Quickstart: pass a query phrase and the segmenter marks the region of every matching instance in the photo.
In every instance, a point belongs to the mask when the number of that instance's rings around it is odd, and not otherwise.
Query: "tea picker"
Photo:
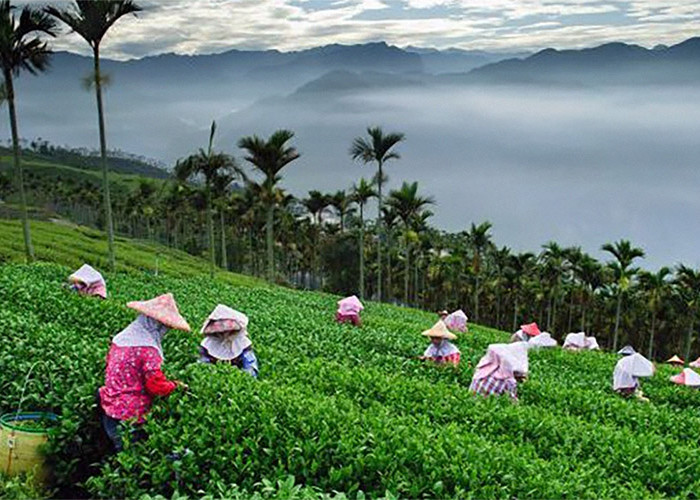
[[[507,344],[492,344],[488,346],[487,352],[478,363],[470,385],[470,391],[481,396],[501,395],[506,394],[510,396],[512,400],[517,401],[517,383],[526,379],[529,371],[528,354],[528,345],[525,341]]]
[[[88,264],[84,264],[77,271],[70,275],[68,279],[70,288],[81,295],[94,296],[106,299],[107,296],[106,283],[102,275],[95,269]]]
[[[432,328],[421,333],[422,335],[430,338],[431,344],[429,345],[420,359],[432,361],[439,364],[451,364],[455,366],[459,364],[461,355],[459,349],[449,341],[457,338],[456,335],[450,332],[443,321],[439,320]]]
[[[337,301],[338,308],[336,312],[336,321],[339,323],[350,323],[357,327],[361,325],[360,313],[364,308],[364,307],[360,300],[354,295],[353,295]]]
[[[640,386],[639,378],[652,376],[655,370],[654,365],[638,352],[621,358],[616,365],[613,374],[613,390],[622,397],[629,398],[634,397],[641,401],[648,402],[649,400],[643,396]]]
[[[185,319],[180,315],[172,294],[168,293],[147,301],[128,302],[127,307],[135,310],[141,314],[120,333],[113,338],[106,362],[105,385],[99,389],[98,394],[101,423],[115,450],[120,451],[122,447],[122,429],[127,421],[140,425],[144,423],[146,415],[152,406],[153,398],[158,396],[165,397],[172,393],[178,387],[186,389],[186,385],[181,382],[168,380],[162,372],[161,367],[164,357],[161,343],[164,334],[170,329],[191,330]]]
[[[200,363],[229,363],[257,378],[259,370],[258,364],[247,329],[249,320],[246,315],[225,305],[219,304],[205,321],[200,332],[205,336],[200,345]]]

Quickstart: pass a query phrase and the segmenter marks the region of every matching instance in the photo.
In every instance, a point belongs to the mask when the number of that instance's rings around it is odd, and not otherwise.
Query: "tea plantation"
[[[335,296],[259,286],[253,281],[147,274],[133,270],[105,275],[111,296],[105,301],[80,297],[62,287],[70,268],[52,262],[29,265],[6,263],[0,266],[0,412],[16,408],[28,369],[37,362],[23,407],[27,410],[52,410],[63,417],[47,453],[54,470],[54,495],[117,498],[145,496],[231,498],[403,497],[476,498],[696,498],[700,487],[700,392],[674,386],[667,379],[675,370],[664,366],[643,386],[651,404],[622,400],[610,391],[611,375],[617,356],[601,352],[571,353],[556,349],[530,352],[530,380],[521,386],[518,405],[504,398],[476,399],[467,390],[474,367],[489,343],[507,341],[507,334],[474,325],[456,341],[464,356],[459,368],[429,366],[415,359],[427,345],[420,332],[434,322],[433,314],[368,303],[361,328],[334,324]],[[127,301],[147,298],[169,291],[173,292],[186,319],[197,329],[216,304],[222,302],[247,313],[251,319],[250,332],[262,370],[257,381],[231,367],[196,364],[199,334],[170,331],[164,343],[166,373],[188,383],[191,390],[157,402],[147,427],[148,439],[131,446],[117,456],[106,459],[99,448],[99,426],[95,416],[94,393],[103,380],[104,359],[112,336],[131,321],[135,314],[124,306]]]

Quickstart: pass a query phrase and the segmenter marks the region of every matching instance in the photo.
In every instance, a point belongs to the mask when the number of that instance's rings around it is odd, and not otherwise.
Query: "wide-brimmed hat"
[[[176,302],[171,292],[146,301],[134,301],[127,303],[127,307],[131,308],[164,324],[170,328],[181,330],[189,332],[191,329],[186,320],[180,314]]]
[[[424,336],[431,337],[448,339],[453,340],[457,338],[457,336],[450,332],[447,328],[444,322],[440,320],[431,328],[421,333]]]
[[[449,313],[448,311],[443,309],[443,310],[438,311],[437,314],[440,316],[445,316],[449,315]]]
[[[337,302],[339,312],[344,313],[358,313],[364,309],[363,305],[356,295],[351,295],[353,296],[346,297],[342,299]]]
[[[665,362],[671,364],[683,365],[685,363],[684,362],[679,356],[675,355],[674,355]]]
[[[72,283],[79,282],[89,286],[98,283],[104,283],[103,276],[95,269],[91,266],[87,264],[83,264],[79,269],[69,276],[69,281]]]
[[[636,352],[632,346],[628,344],[623,347],[623,348],[619,350],[617,354],[626,356],[629,355],[635,354],[635,352]]]
[[[204,335],[212,334],[230,331],[246,331],[249,321],[246,315],[225,305],[219,304],[216,307],[205,321],[200,331]]]
[[[692,387],[700,387],[700,375],[691,369],[686,367],[681,373],[670,377],[670,380],[675,383],[680,385],[684,385]]]

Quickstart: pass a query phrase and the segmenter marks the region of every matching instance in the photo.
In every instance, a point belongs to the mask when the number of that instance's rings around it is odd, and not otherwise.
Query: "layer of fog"
[[[398,149],[403,157],[387,166],[392,189],[404,181],[419,181],[422,192],[436,197],[433,223],[452,232],[467,228],[471,222],[493,221],[495,242],[519,250],[537,250],[549,239],[568,245],[578,245],[600,257],[600,244],[626,237],[649,253],[644,266],[653,267],[683,262],[700,266],[697,248],[700,241],[700,170],[700,88],[643,88],[553,89],[501,87],[493,88],[422,88],[337,95],[325,94],[274,99],[247,107],[246,99],[229,97],[223,92],[199,92],[196,96],[167,90],[152,96],[135,96],[115,88],[108,96],[108,125],[111,146],[169,161],[205,145],[208,120],[218,118],[220,133],[217,146],[241,156],[234,144],[240,136],[251,134],[265,135],[280,127],[296,131],[295,143],[304,156],[285,170],[282,186],[301,197],[311,189],[328,191],[348,187],[361,176],[371,177],[375,168],[351,161],[347,151],[353,138],[363,134],[367,125],[380,124],[388,131],[406,132],[406,140]],[[60,95],[53,96],[51,108],[40,100],[21,100],[20,117],[28,127],[21,129],[25,137],[41,136],[56,142],[77,145],[96,145],[94,102],[84,93],[85,105],[62,105]],[[0,133],[7,137],[7,125],[3,119]]]

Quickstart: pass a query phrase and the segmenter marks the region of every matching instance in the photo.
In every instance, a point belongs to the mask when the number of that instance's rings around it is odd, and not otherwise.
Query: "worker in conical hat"
[[[258,364],[247,329],[249,320],[246,315],[225,305],[219,304],[209,316],[200,331],[205,336],[200,345],[200,363],[229,363],[256,378],[259,370]]]
[[[161,343],[164,334],[171,328],[190,332],[190,327],[180,314],[172,294],[168,293],[150,300],[129,302],[126,306],[140,313],[134,321],[112,339],[112,344],[107,356],[106,364],[105,385],[99,389],[99,406],[103,428],[118,452],[122,446],[121,429],[125,421],[143,424],[155,397],[166,397],[179,387],[186,388],[185,384],[167,379],[161,368],[164,357]]]
[[[449,363],[454,365],[458,365],[460,361],[460,350],[449,341],[456,339],[456,335],[450,332],[442,320],[440,320],[431,328],[423,332],[422,335],[430,338],[431,342],[421,358],[422,359],[429,360],[441,364]]]

